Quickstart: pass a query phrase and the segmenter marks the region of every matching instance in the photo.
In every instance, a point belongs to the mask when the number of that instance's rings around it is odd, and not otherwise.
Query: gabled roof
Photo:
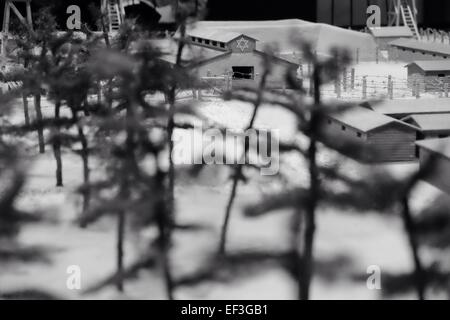
[[[280,55],[274,55],[268,54],[264,51],[256,50],[253,52],[262,56],[268,57],[273,60],[272,61],[276,62],[280,62],[286,64],[288,64],[294,67],[298,68],[300,65],[298,60],[296,61],[293,59],[289,59],[284,56]]]
[[[353,52],[360,48],[360,57],[372,57],[377,45],[374,38],[369,34],[337,27],[325,24],[315,23],[297,19],[290,19],[286,20],[254,21],[199,21],[194,24],[188,26],[188,34],[201,30],[210,29],[219,30],[223,32],[233,32],[244,34],[260,41],[260,43],[269,44],[273,43],[277,45],[280,53],[287,53],[300,52],[299,46],[292,40],[293,36],[311,44],[318,55],[328,55],[331,48],[338,47],[344,47]]]
[[[438,99],[406,99],[390,100],[386,100],[378,104],[371,105],[371,108],[375,111],[382,114],[394,116],[397,115],[428,114],[439,113],[443,114],[450,113],[450,98],[442,98]]]
[[[407,65],[406,67],[408,67],[412,65],[416,65],[417,66],[424,71],[450,71],[450,60],[431,60],[429,61],[415,61]]]
[[[379,27],[371,28],[369,29],[373,36],[377,38],[390,37],[412,37],[414,36],[412,32],[409,28],[410,27],[402,26],[392,26],[390,27]]]
[[[204,61],[214,59],[223,55],[229,54],[229,52],[213,49],[215,48],[209,48],[192,44],[192,45],[186,45],[183,51],[182,60],[186,62],[184,65],[185,66],[195,65]],[[176,43],[172,41],[157,41],[153,43],[161,50],[162,54],[161,59],[167,62],[174,64],[176,63],[176,59],[177,51],[178,47]]]
[[[445,138],[443,139],[436,139],[424,140],[416,142],[417,145],[422,148],[430,151],[450,159],[450,138]]]
[[[405,49],[422,51],[433,54],[433,53],[450,56],[450,46],[443,44],[435,42],[428,42],[420,41],[413,39],[400,39],[392,41],[389,45],[401,48],[405,48]]]
[[[194,29],[187,32],[188,36],[194,37],[221,42],[228,43],[238,38],[243,36],[251,39],[255,41],[259,41],[252,37],[239,32],[226,31],[209,28],[204,28],[202,29]]]
[[[332,117],[340,122],[349,126],[353,128],[366,133],[389,124],[393,123],[397,123],[404,126],[412,129],[417,130],[417,129],[407,124],[390,117],[363,107],[356,107],[341,113],[332,115]]]
[[[183,65],[188,67],[210,62],[213,60],[232,54],[232,52],[203,46],[195,43],[192,43],[184,47],[182,59],[189,62]],[[166,61],[173,64],[176,62],[176,56],[178,47],[176,42],[172,41],[169,39],[163,39],[161,40],[152,40],[152,43],[163,53],[162,60]],[[275,61],[291,65],[294,67],[299,67],[299,61],[293,61],[281,56],[272,56]],[[264,51],[254,50],[252,53],[264,56],[266,54]],[[243,58],[242,54],[235,56]],[[247,35],[239,34],[239,37]]]
[[[413,120],[423,131],[437,131],[450,130],[450,114],[422,114],[418,115],[413,115],[406,118],[405,121],[409,119]]]

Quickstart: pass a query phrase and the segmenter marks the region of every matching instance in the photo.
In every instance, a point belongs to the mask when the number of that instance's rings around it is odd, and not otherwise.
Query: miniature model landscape
[[[2,128],[0,150],[0,179],[6,181],[0,193],[0,298],[146,299],[448,299],[450,292],[449,264],[450,194],[450,35],[417,26],[414,1],[396,1],[398,17],[391,17],[390,25],[357,31],[295,19],[263,21],[194,21],[192,11],[173,35],[141,40],[146,34],[126,19],[125,8],[138,1],[101,1],[101,30],[54,37],[43,21],[23,14],[23,23],[34,28],[33,33],[2,32]],[[221,164],[192,166],[176,161],[170,154],[200,152],[191,145],[171,145],[170,140],[187,138],[198,123],[224,131],[244,132],[247,128],[277,132],[279,139],[279,173],[265,177],[254,166]],[[316,219],[314,255],[308,259],[291,246],[307,247],[308,213]],[[81,271],[81,288],[73,290],[68,287],[68,266],[78,266]],[[381,288],[370,288],[367,279],[373,266],[381,268]],[[309,263],[314,275],[306,281],[294,266]],[[225,244],[223,240],[224,215],[229,216]],[[244,146],[244,157],[259,152]],[[52,47],[45,56],[41,54],[45,44]],[[16,2],[7,0],[5,10]],[[64,39],[59,47],[55,39]]]

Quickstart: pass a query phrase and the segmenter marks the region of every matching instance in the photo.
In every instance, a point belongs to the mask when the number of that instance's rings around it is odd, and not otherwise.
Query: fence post
[[[347,80],[348,82],[347,75],[347,70],[348,69],[344,68],[343,73],[343,91],[346,92],[347,92]]]
[[[391,75],[388,76],[387,85],[387,96],[390,98],[391,85],[392,77]]]
[[[391,99],[394,99],[394,80],[392,80],[391,83]]]
[[[388,94],[389,99],[393,100],[393,82],[392,77],[390,74],[388,77],[388,82],[387,86]]]
[[[363,76],[362,87],[362,97],[363,99],[367,99],[367,76]]]
[[[309,82],[308,95],[312,97],[314,94],[314,80],[312,76],[309,77]]]
[[[335,86],[337,98],[341,98],[342,97],[341,92],[341,81],[339,77],[336,81],[336,88]]]
[[[420,97],[420,81],[416,80],[415,84],[416,90],[415,95],[418,100]]]
[[[360,56],[360,50],[358,47],[356,50],[356,64],[359,64]]]
[[[351,90],[354,90],[355,88],[355,68],[352,68],[351,71]]]
[[[229,73],[227,72],[225,72],[223,76],[224,78],[224,90],[227,91],[229,90]]]
[[[380,51],[378,46],[376,49],[376,64],[379,64],[379,55]]]

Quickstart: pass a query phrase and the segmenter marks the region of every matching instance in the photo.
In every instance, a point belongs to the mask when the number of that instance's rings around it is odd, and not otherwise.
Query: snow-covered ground
[[[27,263],[1,266],[0,279],[0,290],[17,289],[28,287],[42,288],[68,299],[128,299],[165,299],[161,274],[141,271],[139,279],[128,281],[125,295],[118,295],[112,287],[93,295],[83,295],[78,291],[67,290],[67,266],[78,265],[82,269],[82,287],[85,288],[113,272],[115,264],[115,232],[114,221],[107,219],[89,229],[81,229],[72,222],[80,208],[80,200],[70,192],[81,182],[81,163],[78,157],[68,154],[64,155],[65,188],[55,188],[53,172],[55,168],[51,151],[46,154],[37,157],[30,171],[30,178],[20,200],[20,207],[40,210],[49,215],[57,218],[58,222],[27,226],[20,234],[20,239],[24,244],[43,246],[50,249],[50,262]],[[382,272],[398,272],[412,270],[412,263],[401,221],[397,215],[381,216],[375,213],[367,214],[324,208],[319,211],[316,250],[316,260],[321,261],[337,261],[332,268],[324,269],[325,273],[333,275],[333,279],[315,276],[312,287],[312,299],[379,299],[383,290],[368,290],[365,281],[355,281],[351,279],[354,275],[367,276],[366,271],[370,265],[379,265]],[[184,233],[176,235],[173,258],[174,268],[177,275],[184,274],[195,269],[211,254],[216,250],[219,232],[230,187],[227,177],[227,168],[209,168],[200,180],[179,179],[176,191],[177,213],[180,222],[199,222],[209,227],[194,234]],[[240,188],[232,216],[229,237],[229,250],[268,249],[280,250],[288,246],[289,211],[276,213],[256,219],[245,218],[241,213],[243,207],[258,200],[268,190],[254,182]],[[229,283],[209,283],[190,288],[182,287],[175,292],[178,299],[291,299],[296,297],[296,285],[280,267],[273,266],[263,271],[251,271]],[[234,101],[226,102],[215,99],[201,103],[200,109],[203,114],[220,123],[238,128],[246,127],[251,113],[250,105]],[[272,106],[263,106],[255,124],[263,128],[279,129],[282,139],[289,139],[295,131],[296,123],[290,114]],[[417,190],[413,208],[418,208],[435,197],[438,191],[423,182]],[[291,175],[303,180],[304,164],[298,159],[293,157],[288,160]],[[128,236],[126,261],[131,262],[138,252],[139,238]],[[388,166],[392,171],[401,174],[417,169],[417,164]],[[213,184],[211,174],[218,173],[222,178]],[[415,298],[410,294],[402,298]]]

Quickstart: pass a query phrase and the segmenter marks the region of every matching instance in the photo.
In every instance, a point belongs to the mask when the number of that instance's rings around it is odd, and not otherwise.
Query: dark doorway
[[[425,135],[422,132],[418,131],[416,133],[416,141],[420,141],[425,139]],[[416,158],[420,159],[420,147],[416,145],[415,148],[415,154]]]
[[[252,66],[234,66],[232,67],[233,75],[233,79],[254,79],[254,67]]]

